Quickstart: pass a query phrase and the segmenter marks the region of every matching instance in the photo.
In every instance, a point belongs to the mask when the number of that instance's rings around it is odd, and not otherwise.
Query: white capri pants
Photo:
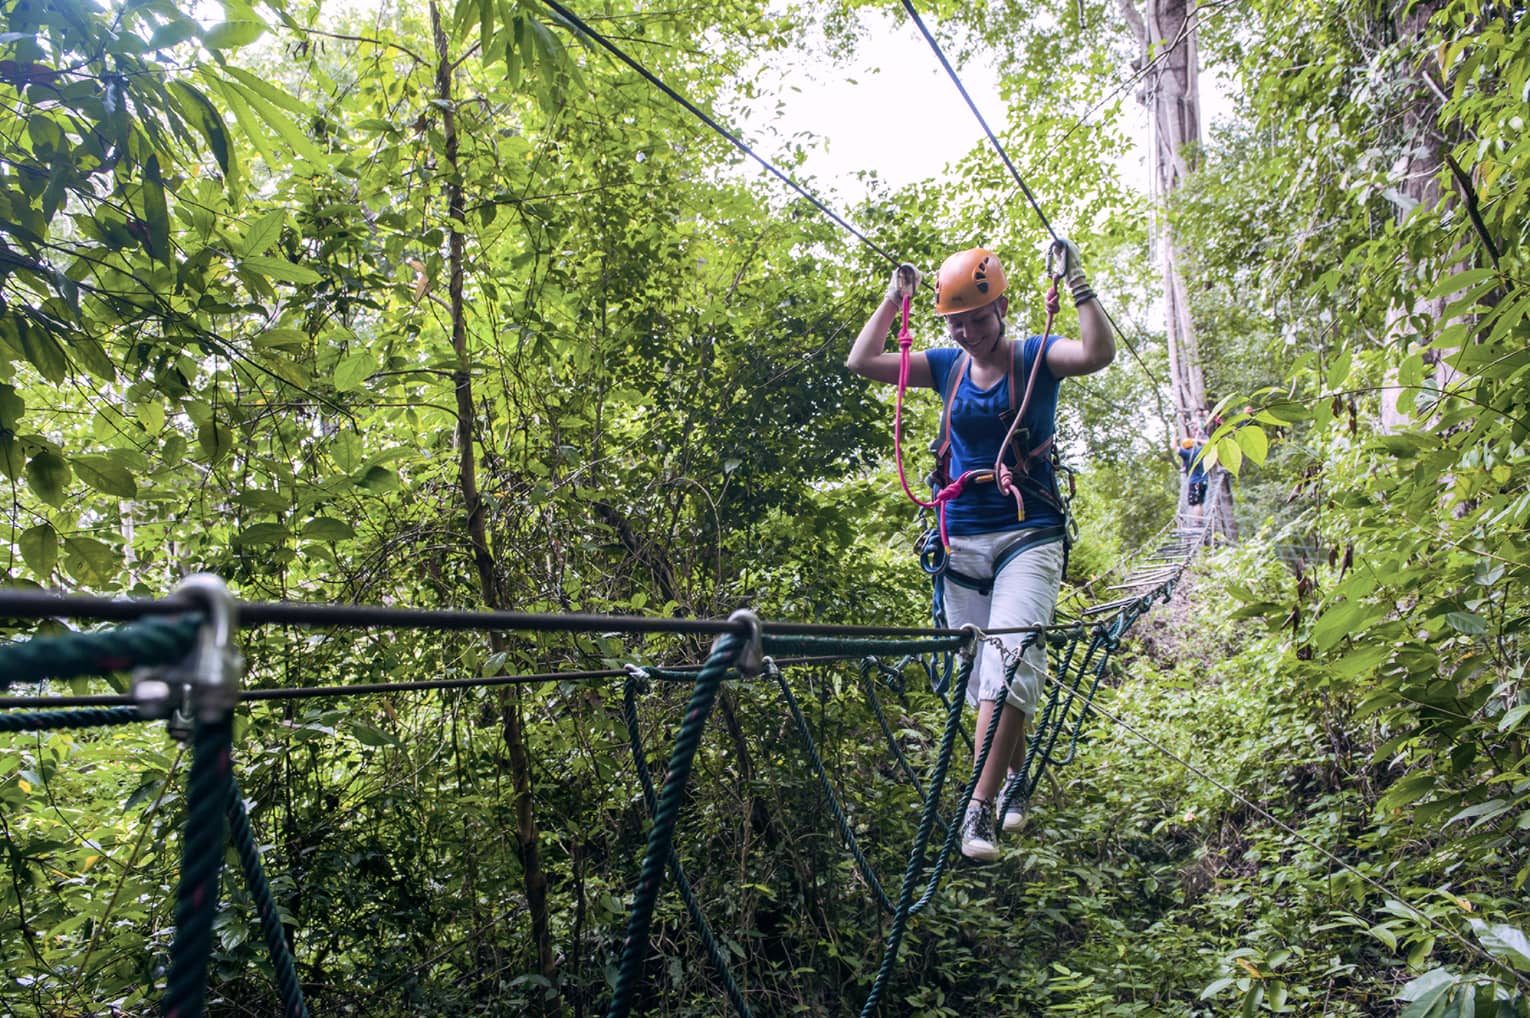
[[[1027,548],[1010,559],[995,578],[992,566],[1010,547],[1032,535],[1023,530],[951,537],[949,568],[967,577],[985,580],[993,576],[991,592],[986,595],[952,579],[949,573],[944,577],[944,597],[948,626],[955,628],[971,623],[984,631],[1052,623],[1063,571],[1064,547],[1060,540]],[[1029,719],[1033,716],[1048,674],[1046,642],[1043,638],[1027,649],[1008,688],[1008,706],[1019,708]],[[975,706],[980,700],[997,700],[1004,695],[1004,660],[997,648],[986,642],[981,645],[967,689],[967,701]],[[1028,634],[1010,634],[999,637],[1009,652],[1019,647]]]

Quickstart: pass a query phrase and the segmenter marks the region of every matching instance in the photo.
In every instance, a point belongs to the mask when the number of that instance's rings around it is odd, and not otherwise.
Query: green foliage
[[[797,200],[738,173],[736,152],[533,3],[461,4],[442,11],[453,99],[441,99],[426,11],[351,16],[226,1],[217,22],[162,4],[9,4],[0,19],[0,474],[8,483],[7,582],[151,596],[191,569],[216,569],[245,596],[459,607],[481,603],[459,478],[472,465],[503,599],[517,609],[716,616],[747,602],[768,619],[924,624],[928,588],[908,549],[915,528],[888,464],[888,395],[847,376],[839,362],[885,268]],[[1103,704],[1244,797],[1238,798],[1098,718],[999,872],[962,868],[911,930],[886,1010],[906,1014],[1526,1014],[1526,580],[1527,323],[1524,106],[1530,59],[1522,18],[1462,0],[1387,17],[1376,8],[1255,5],[1235,30],[1207,17],[1207,51],[1241,76],[1240,123],[1218,133],[1174,210],[1211,385],[1227,412],[1207,457],[1235,470],[1251,536],[1144,629]],[[446,1014],[602,1007],[645,825],[615,687],[562,681],[503,698],[481,691],[255,706],[241,713],[235,760],[316,1013]],[[1098,576],[1160,528],[1172,499],[1162,339],[1143,327],[1154,301],[1142,201],[1121,180],[1123,100],[1081,119],[1114,86],[1123,44],[1098,3],[1048,12],[939,3],[926,12],[961,58],[1001,47],[1003,138],[1057,223],[1077,241],[1134,345],[1109,373],[1064,387],[1060,450],[1081,475],[1076,579]],[[169,943],[184,766],[157,728],[8,738],[0,764],[7,1006],[22,1015],[151,1010]],[[873,980],[884,923],[824,816],[822,797],[768,687],[727,689],[685,812],[680,853],[759,1013],[840,1014]],[[470,635],[256,633],[245,635],[253,687],[541,672],[693,657],[701,648],[664,637],[520,636],[498,650]],[[643,61],[708,109],[758,100],[744,71],[810,37],[832,51],[854,45],[859,3],[605,11]],[[1020,265],[1040,230],[1003,169],[982,149],[954,156],[964,187],[879,191],[850,217],[920,265],[976,235],[1014,253],[1016,328],[1040,329],[1039,288]],[[850,818],[886,881],[900,874],[918,816],[851,668],[791,672]],[[678,901],[662,895],[647,1004],[674,1014],[716,1014],[720,992]],[[231,879],[217,927],[213,1012],[274,1008],[247,899]],[[508,733],[523,718],[558,962],[554,984],[536,971]],[[939,706],[913,668],[907,694],[885,696],[900,744],[922,768],[932,760]],[[665,753],[684,692],[661,686],[641,704],[650,763]],[[454,242],[464,250],[464,358],[456,353],[449,295]],[[458,384],[471,382],[477,430],[459,435]],[[909,430],[928,436],[934,401],[914,394]],[[1448,151],[1457,168],[1407,163],[1426,142]],[[1269,553],[1296,548],[1294,576]]]

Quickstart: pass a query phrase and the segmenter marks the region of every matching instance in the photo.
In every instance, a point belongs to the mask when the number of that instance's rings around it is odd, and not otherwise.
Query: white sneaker
[[[992,802],[978,800],[970,803],[961,830],[961,852],[967,858],[979,861],[992,861],[997,859],[1000,853],[996,836],[994,806]]]
[[[1023,829],[1027,822],[1029,813],[1029,797],[1023,792],[1024,774],[1016,773],[1008,776],[997,801],[1004,806],[1001,828],[1006,833],[1012,833]]]

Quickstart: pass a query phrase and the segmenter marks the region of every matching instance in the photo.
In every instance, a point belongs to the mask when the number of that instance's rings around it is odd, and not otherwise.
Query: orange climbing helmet
[[[1180,445],[1182,449],[1192,449],[1196,444],[1195,439],[1188,437],[1182,439]]]
[[[947,315],[985,306],[997,300],[1007,289],[1007,279],[1002,265],[996,255],[984,248],[974,248],[954,253],[945,259],[937,272],[935,282],[935,310],[938,315]]]

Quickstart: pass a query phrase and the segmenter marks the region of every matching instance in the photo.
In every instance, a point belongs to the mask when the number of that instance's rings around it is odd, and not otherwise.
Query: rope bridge
[[[40,683],[133,670],[132,691],[126,695],[0,697],[0,734],[113,726],[160,720],[192,749],[172,944],[162,1007],[167,1018],[195,1018],[203,1013],[224,854],[231,840],[258,916],[284,1018],[308,1015],[296,967],[234,773],[231,720],[240,701],[615,676],[624,679],[623,716],[645,805],[652,820],[608,1012],[610,1018],[633,1013],[656,904],[667,869],[737,1013],[749,1017],[751,1010],[699,905],[673,843],[699,742],[722,682],[731,677],[768,680],[777,686],[845,847],[890,924],[880,966],[860,1014],[871,1015],[882,998],[909,922],[932,903],[956,855],[960,826],[939,813],[957,742],[973,745],[961,715],[977,645],[1004,635],[1023,635],[1018,647],[1004,652],[1012,674],[1026,648],[1044,639],[1053,654],[1052,678],[1027,749],[1019,794],[1030,796],[1050,767],[1071,762],[1106,668],[1127,630],[1158,601],[1167,601],[1209,528],[1196,530],[1178,529],[1112,587],[1132,594],[1088,607],[1052,626],[994,632],[761,622],[744,611],[724,622],[609,616],[557,616],[234,602],[216,577],[195,576],[162,601],[120,601],[0,590],[0,616],[105,618],[123,623],[107,630],[47,635],[0,646],[0,692],[14,682]],[[238,624],[376,625],[409,628],[716,633],[716,641],[700,669],[626,667],[620,670],[291,689],[236,690],[242,663],[233,644]],[[789,666],[858,661],[860,685],[900,773],[919,798],[921,818],[895,895],[863,851],[787,677]],[[888,719],[879,690],[902,693],[909,668],[917,667],[942,698],[944,718],[935,762],[923,781],[903,751]],[[659,789],[655,790],[637,720],[637,699],[655,681],[690,682],[692,691]],[[978,746],[977,762],[957,803],[967,802],[989,753],[1003,709],[1002,700]]]

